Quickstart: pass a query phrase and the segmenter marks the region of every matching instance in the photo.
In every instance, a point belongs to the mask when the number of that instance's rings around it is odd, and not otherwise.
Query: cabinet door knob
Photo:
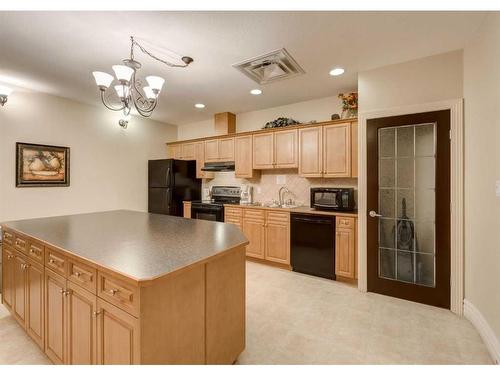
[[[112,289],[109,291],[113,296],[120,290],[117,289]]]
[[[81,273],[79,272],[74,272],[74,274],[76,277],[80,277],[81,275]]]
[[[60,293],[63,294],[65,293],[65,290],[64,289],[60,289]]]
[[[32,253],[34,253],[35,252],[33,248],[30,248],[29,252]]]
[[[49,262],[50,264],[54,264],[55,262],[55,260],[54,259],[50,259]]]
[[[7,259],[12,259],[15,257],[13,255],[9,255],[8,254]]]
[[[71,294],[71,291],[65,290],[67,291],[64,291],[63,295],[64,293],[64,296],[67,296]]]
[[[93,311],[92,315],[95,319],[100,313],[101,315],[101,310],[96,310],[98,311]]]

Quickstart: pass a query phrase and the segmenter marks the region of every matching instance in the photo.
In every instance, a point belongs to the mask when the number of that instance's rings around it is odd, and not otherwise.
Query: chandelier
[[[166,61],[155,56],[148,51],[131,36],[130,58],[123,60],[123,65],[116,65],[112,66],[115,77],[107,73],[98,71],[92,72],[100,92],[101,102],[109,109],[115,111],[122,111],[125,116],[129,115],[133,106],[142,117],[150,117],[157,105],[159,95],[165,81],[162,77],[154,76],[147,76],[145,79],[148,85],[143,85],[142,81],[136,78],[136,73],[143,65],[134,58],[134,47],[138,47],[143,53],[156,60],[170,67],[184,68],[190,65],[193,61],[192,57],[185,56],[181,58],[184,64],[177,64]],[[119,103],[110,103],[110,97],[116,95],[119,99]],[[108,90],[116,78],[117,84],[113,85],[114,91]]]

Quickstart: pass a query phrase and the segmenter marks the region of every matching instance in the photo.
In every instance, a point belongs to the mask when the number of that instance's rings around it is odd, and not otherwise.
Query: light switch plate
[[[286,183],[286,175],[277,175],[276,178],[276,184],[281,185],[287,184]]]
[[[500,181],[496,181],[496,196],[499,197],[500,197]]]

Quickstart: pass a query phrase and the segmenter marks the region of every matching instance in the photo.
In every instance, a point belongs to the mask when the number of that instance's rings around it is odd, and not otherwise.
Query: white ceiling
[[[166,81],[154,119],[170,123],[179,124],[208,119],[218,112],[228,111],[239,113],[333,95],[357,87],[357,72],[381,66],[462,48],[484,19],[485,13],[455,12],[375,12],[94,12],[0,12],[0,83],[8,83],[92,104],[99,105],[99,96],[91,72],[96,69],[111,72],[111,65],[119,63],[129,54],[129,36],[133,35],[161,49],[165,48],[194,58],[195,62],[187,69],[169,68],[136,51],[136,58],[143,63],[142,75],[156,74],[164,77]],[[255,83],[230,65],[283,47],[286,48],[307,73],[302,76],[264,86],[264,94],[259,96],[250,95],[249,90],[256,87]],[[347,70],[343,76],[333,78],[328,75],[329,70],[338,64]],[[193,105],[200,102],[206,104],[206,110],[196,110]]]

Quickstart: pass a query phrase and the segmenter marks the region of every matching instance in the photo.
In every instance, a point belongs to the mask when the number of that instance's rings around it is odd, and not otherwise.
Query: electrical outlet
[[[276,178],[276,184],[281,185],[287,184],[286,183],[286,175],[277,175]]]
[[[500,197],[500,181],[496,181],[496,196],[499,197]]]
[[[259,186],[257,186],[256,190],[257,194],[261,194],[261,187]]]

